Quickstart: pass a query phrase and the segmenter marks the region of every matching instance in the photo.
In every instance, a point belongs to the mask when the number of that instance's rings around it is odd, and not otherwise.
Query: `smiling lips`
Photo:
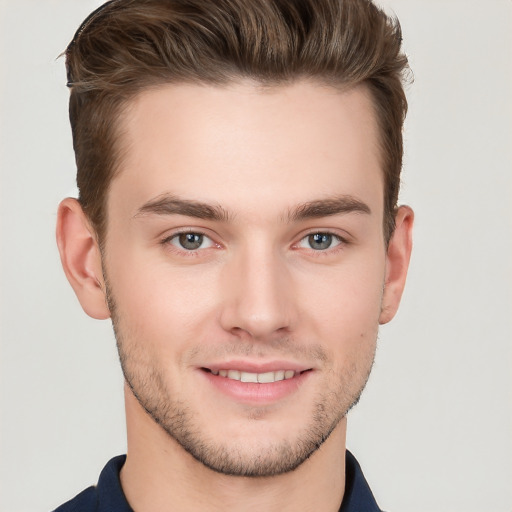
[[[208,381],[219,391],[238,402],[249,404],[270,404],[295,393],[312,372],[312,368],[297,367],[291,370],[286,362],[282,366],[275,363],[263,365],[258,368],[251,364],[243,363],[239,364],[232,362],[228,367],[216,366],[211,368],[205,367],[201,368]]]
[[[278,382],[279,381],[291,379],[298,373],[293,370],[282,370],[259,373],[254,373],[237,370],[228,370],[223,369],[219,370],[211,370],[211,374],[246,383],[262,383],[262,384]]]

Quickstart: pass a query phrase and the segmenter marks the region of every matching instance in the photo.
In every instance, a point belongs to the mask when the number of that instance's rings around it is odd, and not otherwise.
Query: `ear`
[[[80,205],[76,199],[66,198],[59,204],[56,233],[57,243],[63,268],[67,278],[73,288],[82,307],[89,316],[98,319],[105,319],[110,317],[106,299],[101,260],[101,255],[94,231]]]
[[[380,324],[388,323],[396,314],[404,288],[409,264],[412,247],[412,230],[414,214],[411,208],[407,206],[400,206],[397,212],[395,220],[395,229],[388,245],[386,260],[386,273],[381,312],[379,319]]]

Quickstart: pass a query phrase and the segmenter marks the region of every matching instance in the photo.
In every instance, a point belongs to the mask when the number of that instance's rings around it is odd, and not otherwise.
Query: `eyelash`
[[[160,243],[170,250],[186,257],[194,257],[198,256],[200,252],[212,247],[220,248],[220,244],[218,244],[209,236],[203,231],[196,229],[185,229],[175,232],[171,235],[164,238]],[[323,231],[317,230],[307,233],[301,237],[299,241],[293,244],[292,248],[297,249],[301,249],[300,244],[309,237],[316,235],[330,236],[333,240],[337,242],[333,247],[330,246],[324,249],[315,249],[311,247],[305,249],[309,251],[310,256],[315,257],[324,257],[336,254],[347,246],[350,242],[345,238],[328,230]],[[180,236],[188,234],[202,236],[210,241],[211,245],[204,248],[192,249],[188,250],[183,247],[178,247],[171,243]]]
[[[311,257],[325,257],[334,255],[345,248],[350,243],[347,239],[343,237],[338,234],[328,230],[317,230],[307,233],[301,237],[299,241],[292,246],[300,250],[301,248],[299,245],[305,240],[310,237],[316,235],[320,235],[329,236],[338,243],[325,249],[313,249],[312,247],[306,248],[306,249]]]
[[[177,247],[172,244],[172,241],[182,235],[186,235],[188,234],[201,236],[211,241],[211,246],[220,247],[220,245],[213,241],[212,238],[202,231],[197,229],[184,229],[175,232],[171,235],[166,237],[162,240],[161,240],[160,244],[168,249],[178,253],[182,256],[191,257],[198,256],[200,251],[204,250],[206,248],[201,248],[188,250],[182,247],[182,248]]]

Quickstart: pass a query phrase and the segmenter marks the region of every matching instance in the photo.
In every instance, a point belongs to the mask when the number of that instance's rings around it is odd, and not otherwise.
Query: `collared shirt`
[[[70,501],[57,508],[54,512],[133,512],[127,501],[122,489],[120,481],[120,471],[125,461],[126,455],[112,458],[101,472],[97,486],[92,486],[83,491]],[[346,454],[346,478],[344,498],[339,512],[382,512],[377,504],[355,457],[347,449]]]

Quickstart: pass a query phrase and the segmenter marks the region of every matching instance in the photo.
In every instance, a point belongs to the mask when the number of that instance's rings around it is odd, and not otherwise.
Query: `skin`
[[[128,457],[120,476],[127,499],[136,512],[174,510],[224,510],[231,505],[239,510],[338,510],[343,495],[346,413],[362,392],[373,362],[379,324],[388,322],[395,315],[404,286],[411,248],[412,211],[406,206],[398,209],[396,230],[387,247],[383,235],[383,183],[377,132],[371,101],[364,87],[342,92],[306,81],[266,90],[249,81],[224,86],[170,85],[142,93],[132,103],[122,121],[124,150],[121,171],[112,182],[108,200],[108,225],[104,255],[100,254],[95,235],[76,200],[65,199],[59,209],[57,237],[64,269],[86,313],[96,318],[112,317],[125,375]],[[268,364],[308,369],[283,393],[263,397],[226,392],[206,369]],[[204,236],[198,249],[187,251],[178,235],[184,231]],[[327,242],[323,246],[310,237],[315,234]]]

